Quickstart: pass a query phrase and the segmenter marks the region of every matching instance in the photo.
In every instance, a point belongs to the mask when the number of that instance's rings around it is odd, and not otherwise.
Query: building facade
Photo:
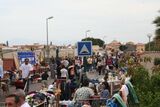
[[[121,46],[121,43],[115,40],[114,39],[111,43],[107,44],[105,48],[107,49],[105,50],[111,50],[118,51],[120,46]]]
[[[137,44],[136,45],[136,49],[137,53],[141,53],[145,52],[145,44],[139,43]]]

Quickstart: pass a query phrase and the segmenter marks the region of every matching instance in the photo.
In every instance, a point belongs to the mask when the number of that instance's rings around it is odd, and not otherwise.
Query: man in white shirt
[[[29,89],[29,83],[28,79],[30,75],[30,74],[33,69],[32,65],[29,63],[29,59],[27,57],[24,62],[20,67],[21,74],[22,78],[24,81],[25,84],[27,82],[26,92],[27,91],[28,93]]]
[[[61,79],[67,79],[68,75],[68,72],[64,65],[62,65],[62,69],[60,70],[61,74]]]
[[[65,67],[66,69],[68,67],[69,63],[70,62],[66,59],[62,61],[62,63]]]

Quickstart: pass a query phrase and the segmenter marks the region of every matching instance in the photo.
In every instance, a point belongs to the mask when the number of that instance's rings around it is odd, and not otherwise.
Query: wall
[[[11,70],[11,67],[15,67],[13,68],[17,67],[15,65],[14,59],[5,59],[7,58],[3,59],[3,65],[4,71],[9,70]]]

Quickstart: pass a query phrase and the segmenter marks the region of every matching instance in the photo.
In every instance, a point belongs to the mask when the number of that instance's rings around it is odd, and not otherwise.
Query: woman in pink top
[[[125,84],[125,80],[124,77],[121,81],[121,84],[120,95],[122,98],[125,104],[128,105],[128,100],[127,102],[128,99],[127,98],[129,93],[128,88]]]

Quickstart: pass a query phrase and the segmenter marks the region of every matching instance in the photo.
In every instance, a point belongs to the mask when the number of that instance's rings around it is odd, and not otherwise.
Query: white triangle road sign
[[[90,53],[88,49],[85,44],[84,44],[82,48],[81,49],[80,54],[89,54]]]

